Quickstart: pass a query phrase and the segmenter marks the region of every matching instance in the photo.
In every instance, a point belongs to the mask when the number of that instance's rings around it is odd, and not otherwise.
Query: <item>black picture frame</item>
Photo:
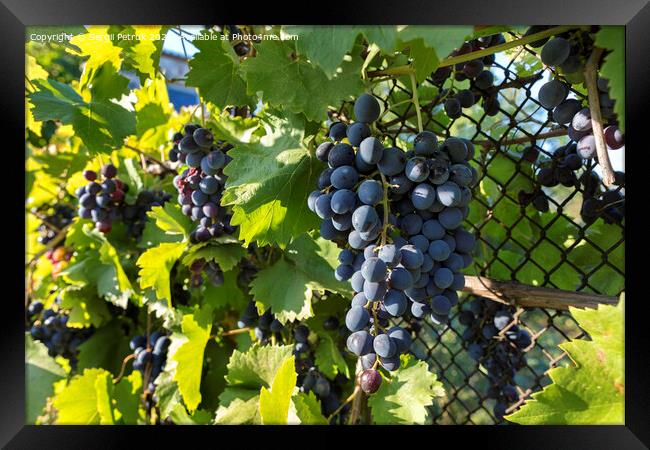
[[[259,435],[280,445],[309,446],[316,442],[292,435],[323,432],[335,438],[330,445],[347,446],[349,438],[361,436],[366,445],[372,444],[366,433],[381,437],[371,445],[386,447],[392,442],[410,445],[416,433],[429,446],[472,441],[483,447],[505,449],[635,449],[650,446],[650,355],[647,330],[649,317],[641,289],[646,263],[643,242],[649,231],[640,229],[644,221],[640,216],[647,193],[638,180],[647,178],[648,164],[644,144],[650,86],[650,40],[646,37],[650,24],[650,6],[646,0],[618,2],[611,0],[547,0],[543,2],[495,0],[488,1],[466,0],[445,3],[404,0],[383,3],[364,1],[341,3],[274,2],[263,9],[259,4],[234,2],[122,1],[114,0],[38,2],[31,0],[2,0],[0,7],[0,33],[3,51],[1,60],[2,122],[8,129],[4,136],[2,199],[8,213],[2,223],[13,228],[3,234],[5,244],[15,244],[16,260],[5,257],[5,300],[0,342],[3,370],[0,380],[0,444],[10,449],[43,448],[133,448],[140,437],[153,447],[169,447],[177,436],[185,445],[204,446],[194,436],[220,446],[250,447],[252,437]],[[24,294],[23,273],[17,262],[24,256],[24,247],[20,240],[22,222],[13,218],[24,214],[24,199],[14,192],[21,182],[19,166],[24,164],[18,149],[24,148],[24,97],[25,27],[29,25],[219,23],[313,23],[317,20],[322,23],[487,24],[600,24],[626,25],[626,141],[632,163],[626,165],[627,201],[632,201],[632,212],[626,223],[626,241],[633,243],[626,250],[627,279],[626,284],[626,401],[624,426],[525,426],[443,427],[411,427],[394,434],[389,427],[247,427],[174,427],[25,426],[24,309],[18,299]]]

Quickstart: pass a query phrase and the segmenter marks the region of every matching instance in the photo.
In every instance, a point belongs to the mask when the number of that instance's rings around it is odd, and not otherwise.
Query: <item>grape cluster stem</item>
[[[544,38],[563,33],[567,31],[585,27],[567,26],[558,26],[533,34],[501,44],[461,55],[446,58],[439,62],[438,68],[445,67],[467,62],[476,59],[528,44]],[[413,68],[409,65],[404,65],[386,69],[368,72],[368,77],[395,77],[409,75],[414,72]]]
[[[591,111],[591,122],[596,145],[596,149],[598,157],[598,162],[602,169],[602,179],[605,186],[609,187],[613,185],[615,181],[614,172],[609,157],[604,139],[604,135],[597,82],[597,78],[598,64],[601,58],[603,52],[602,48],[595,47],[585,66],[585,82],[588,93],[589,110]]]

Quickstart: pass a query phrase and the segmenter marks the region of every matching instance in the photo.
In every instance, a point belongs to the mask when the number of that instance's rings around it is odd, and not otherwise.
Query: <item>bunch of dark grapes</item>
[[[163,370],[166,362],[167,354],[167,350],[171,342],[170,338],[162,331],[156,331],[150,334],[148,338],[144,335],[138,335],[132,338],[129,344],[135,358],[132,369],[140,371],[147,385],[147,389],[148,393],[153,393],[155,389],[154,381]]]
[[[593,48],[593,40],[588,32],[578,31],[557,36],[544,43],[540,55],[542,62],[548,66],[555,67],[556,71],[564,74],[564,79],[557,77],[541,86],[538,96],[538,100],[543,107],[552,112],[552,120],[568,128],[568,136],[577,143],[577,153],[581,158],[586,160],[596,158],[596,146],[592,128],[591,113],[589,108],[584,107],[581,100],[573,98],[568,98],[570,91],[570,74],[582,74],[587,59]],[[614,112],[614,101],[609,95],[609,89],[607,80],[603,78],[598,78],[597,83],[601,116],[605,120],[604,139],[608,148],[612,150],[620,149],[624,144],[624,137],[617,125],[616,116]]]
[[[590,224],[601,217],[606,224],[622,223],[625,215],[625,197],[622,191],[625,185],[625,174],[622,172],[615,172],[615,185],[619,186],[616,189],[602,190],[603,185],[598,175],[589,169],[581,176],[580,180],[583,190],[583,200],[580,213],[582,219],[586,224]]]
[[[486,369],[490,383],[487,393],[488,397],[497,400],[492,413],[501,421],[509,405],[517,401],[519,396],[514,379],[517,371],[526,366],[526,357],[525,353],[532,343],[531,334],[515,325],[513,315],[514,309],[480,297],[471,301],[468,308],[459,312],[459,322],[467,327],[462,335],[465,346],[470,356]]]
[[[146,190],[139,192],[134,205],[124,203],[121,208],[121,215],[126,227],[126,233],[136,239],[140,238],[144,229],[147,219],[147,212],[157,206],[162,206],[173,197],[168,193],[158,190]]]
[[[278,339],[282,340],[282,336],[281,333],[284,328],[283,324],[274,316],[270,309],[260,316],[254,301],[250,301],[243,313],[237,324],[238,328],[253,328],[255,337],[262,345],[270,342],[271,336],[275,336]]]
[[[300,323],[293,331],[295,342],[295,347],[294,351],[295,359],[296,371],[298,375],[297,384],[301,392],[312,392],[320,399],[322,412],[326,417],[331,415],[341,406],[341,397],[343,393],[343,387],[347,380],[342,374],[338,374],[333,380],[326,377],[315,365],[315,348],[309,344],[310,329],[305,325]],[[326,331],[337,331],[339,328],[339,322],[337,318],[333,316],[325,320],[323,324]],[[342,420],[343,415],[347,413],[349,409],[347,406],[342,409],[338,420]],[[343,351],[342,344],[338,350]],[[336,422],[336,417],[331,419]]]
[[[582,198],[581,217],[585,223],[591,223],[601,216],[606,223],[620,223],[624,217],[624,210],[625,198],[620,189],[601,191],[602,182],[600,178],[594,171],[591,163],[584,164],[584,170],[581,175],[577,174],[583,167],[583,159],[580,154],[579,142],[571,142],[556,149],[550,156],[550,158],[542,162],[536,174],[535,180],[537,185],[532,192],[518,191],[518,201],[521,206],[533,205],[535,209],[541,212],[549,212],[549,199],[541,187],[555,187],[559,185],[576,188],[582,185]],[[536,162],[540,153],[539,147],[532,145],[525,148],[522,154],[522,159],[532,163]],[[615,185],[624,187],[624,172],[615,172]]]
[[[125,194],[128,190],[128,185],[116,178],[117,174],[117,168],[111,163],[104,165],[101,169],[101,174],[104,179],[100,182],[98,179],[98,175],[95,171],[89,170],[84,171],[84,176],[88,184],[77,189],[76,193],[79,202],[78,215],[84,219],[92,219],[97,230],[103,233],[108,233],[112,228],[113,222],[121,216],[121,206],[123,205]]]
[[[201,258],[196,260],[191,264],[190,269],[191,274],[190,281],[191,286],[197,288],[204,284],[204,274],[208,279],[208,281],[214,286],[221,286],[224,282],[224,274],[218,263],[212,260],[206,262],[206,260]]]
[[[455,291],[464,287],[464,277],[460,270],[471,265],[474,236],[460,227],[469,212],[468,205],[472,196],[470,188],[477,180],[477,173],[468,163],[475,150],[469,141],[450,137],[439,147],[435,134],[425,131],[415,137],[414,150],[407,152],[395,147],[385,148],[379,140],[371,136],[370,124],[380,116],[379,102],[372,95],[364,94],[355,101],[354,110],[357,122],[349,126],[335,122],[330,128],[329,136],[332,142],[324,142],[316,149],[316,156],[330,166],[320,176],[317,190],[310,194],[307,206],[323,220],[320,229],[321,236],[342,246],[335,275],[338,280],[349,280],[356,294],[344,322],[352,334],[348,337],[347,348],[361,359],[366,373],[362,386],[367,393],[378,390],[381,377],[375,369],[379,363],[390,372],[400,366],[400,354],[409,350],[412,338],[407,331],[397,326],[388,329],[388,318],[402,316],[409,308],[413,317],[422,318],[429,314],[437,321],[446,321],[451,308],[459,301]]]
[[[532,193],[528,193],[522,190],[518,194],[519,204],[524,207],[532,203],[535,209],[541,212],[545,212],[549,211],[549,202],[548,198],[541,187],[554,187],[560,184],[567,187],[576,187],[578,183],[578,170],[582,168],[583,163],[582,159],[577,153],[577,145],[573,142],[558,148],[550,155],[550,159],[546,159],[539,164],[539,168],[536,174],[536,178],[537,186]],[[533,144],[525,148],[522,153],[522,160],[531,163],[536,163],[541,152],[540,148]]]
[[[37,230],[39,233],[38,242],[43,245],[47,245],[57,236],[60,231],[71,223],[74,216],[74,211],[70,206],[63,204],[57,204],[52,207],[48,205],[32,209],[32,213],[41,219],[42,223],[38,226]]]
[[[35,301],[30,303],[27,309],[27,316],[31,325],[29,330],[32,338],[43,343],[48,348],[48,354],[52,357],[61,356],[69,360],[72,370],[76,369],[78,350],[80,344],[90,337],[93,331],[91,328],[72,328],[67,326],[69,318],[66,311],[59,307],[44,309],[43,303],[39,301]],[[60,297],[55,300],[56,305],[60,305]]]
[[[452,75],[456,81],[470,80],[470,89],[450,90],[445,94],[444,109],[449,118],[454,119],[461,117],[463,108],[469,108],[483,99],[482,107],[487,115],[492,116],[498,113],[500,106],[498,99],[497,92],[492,88],[494,83],[494,76],[489,68],[495,61],[495,55],[491,54],[484,57],[457,64],[453,66],[447,66],[437,69],[431,77],[434,84],[441,87],[447,79]],[[505,43],[505,37],[499,33],[474,39],[466,42],[459,48],[453,51],[450,56],[459,56]]]
[[[174,185],[178,191],[178,201],[182,206],[182,212],[200,225],[191,233],[190,238],[192,243],[203,242],[228,234],[232,234],[234,230],[230,223],[230,216],[225,208],[220,206],[222,191],[227,179],[222,170],[232,160],[226,153],[232,146],[221,141],[215,141],[211,131],[196,124],[189,124],[184,127],[184,133],[176,133],[173,138],[174,145],[169,154],[169,160],[174,161],[180,161],[190,166],[174,179]]]

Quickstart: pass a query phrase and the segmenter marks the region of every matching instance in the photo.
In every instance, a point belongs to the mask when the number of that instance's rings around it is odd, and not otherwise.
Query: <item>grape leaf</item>
[[[141,83],[144,83],[147,78],[155,78],[158,67],[166,32],[169,27],[157,25],[132,25],[133,35],[139,38],[133,41],[134,45],[125,48],[125,63],[134,68],[139,74]],[[159,35],[163,39],[156,39]]]
[[[255,104],[253,100],[246,94],[246,84],[240,73],[239,60],[229,41],[220,39],[220,34],[212,32],[202,32],[202,38],[193,40],[193,44],[199,51],[189,62],[190,69],[185,82],[187,86],[197,87],[202,98],[221,107],[232,105],[238,106]],[[207,37],[215,37],[218,39],[207,39]]]
[[[248,93],[263,92],[263,99],[274,105],[281,105],[295,113],[304,113],[310,120],[319,121],[326,119],[327,106],[338,105],[343,99],[360,94],[364,90],[358,72],[362,62],[359,57],[350,62],[343,63],[341,71],[330,81],[321,69],[310,64],[305,60],[296,56],[296,41],[266,40],[256,46],[257,54],[255,58],[249,58],[241,64],[246,76]]]
[[[155,222],[156,226],[169,235],[181,235],[185,238],[188,238],[190,233],[194,226],[190,218],[189,218],[182,213],[180,206],[172,202],[167,202],[162,206],[157,206],[152,208],[146,215]]]
[[[137,147],[144,149],[156,149],[167,144],[169,139],[168,132],[170,125],[170,118],[173,112],[173,108],[170,102],[167,87],[163,76],[160,75],[155,78],[147,79],[143,84],[141,88],[133,91],[137,100],[134,105],[136,120],[136,135],[138,139]]]
[[[319,66],[330,79],[334,76],[344,57],[348,51],[350,51],[356,38],[360,32],[358,28],[353,26],[326,26],[328,25],[316,26],[290,25],[282,27],[282,32],[292,35],[298,35],[299,39],[296,42],[296,46],[299,52],[307,56],[311,63]]]
[[[270,391],[262,385],[260,393],[260,413],[262,424],[282,425],[287,423],[291,398],[296,385],[297,377],[295,369],[295,357],[291,356],[285,360],[276,373],[272,382]]]
[[[229,386],[259,391],[262,386],[271,386],[273,378],[285,360],[292,356],[293,346],[264,346],[254,345],[245,353],[235,350],[231,356],[228,365],[228,372],[226,379]]]
[[[463,44],[466,38],[473,34],[473,26],[432,26],[410,25],[399,31],[399,39],[405,43],[415,39],[422,39],[424,46],[435,49],[439,58],[447,56],[453,50]]]
[[[570,311],[578,323],[591,336],[591,341],[577,339],[559,345],[566,352],[577,367],[557,367],[550,370],[548,374],[553,382],[541,391],[533,394],[519,410],[505,418],[512,422],[522,424],[570,425],[577,424],[624,424],[625,385],[624,370],[624,301],[622,298],[617,306],[599,305],[598,309],[579,310],[570,306]]]
[[[112,318],[105,302],[93,293],[91,293],[88,286],[78,287],[80,286],[70,286],[61,291],[61,306],[69,311],[69,316],[68,326],[82,328],[92,325],[98,327]]]
[[[220,405],[216,413],[215,424],[242,424],[247,423],[258,424],[262,422],[259,410],[261,388],[271,386],[275,376],[285,361],[292,356],[293,346],[261,346],[255,343],[245,353],[235,348],[227,365],[228,373],[225,378],[228,386],[219,397]]]
[[[424,81],[437,67],[439,63],[439,59],[436,53],[435,49],[425,46],[423,39],[415,39],[409,42],[410,51],[410,55],[413,60],[413,66],[415,73],[416,81],[420,83]]]
[[[367,40],[369,44],[375,44],[386,53],[392,52],[396,49],[398,32],[397,27],[393,25],[383,26],[375,25],[373,26],[365,26],[360,28]]]
[[[441,384],[434,373],[430,372],[426,362],[417,360],[410,356],[401,355],[402,362],[400,367],[397,371],[391,372],[390,378],[384,378],[378,391],[368,398],[368,403],[371,408],[373,421],[377,424],[424,424],[429,414],[427,407],[433,404],[432,399],[445,394]]]
[[[171,296],[170,273],[175,263],[181,256],[185,249],[186,244],[182,242],[178,243],[161,243],[159,246],[151,248],[142,253],[138,259],[137,264],[140,268],[139,274],[141,288],[153,288],[159,300],[166,299],[171,309]]]
[[[121,369],[123,359],[131,353],[129,346],[129,337],[125,335],[122,324],[119,318],[115,318],[106,325],[98,329],[84,342],[79,346],[78,365],[78,370],[82,370],[88,368],[101,367],[109,371],[117,377]]]
[[[307,209],[307,198],[311,189],[315,186],[320,166],[315,157],[302,145],[305,121],[298,116],[287,114],[287,119],[271,116],[265,124],[266,134],[258,143],[238,145],[229,152],[233,159],[224,170],[228,178],[222,201],[222,205],[233,205],[233,216],[230,223],[239,226],[239,237],[247,245],[256,240],[259,246],[274,243],[284,247],[293,237],[318,225],[317,217]]]
[[[215,286],[210,283],[206,284],[203,294],[203,300],[204,304],[209,305],[216,309],[224,308],[229,306],[237,310],[243,310],[248,303],[248,299],[237,283],[237,279],[239,271],[236,267],[234,269],[224,273],[224,283],[220,286]]]
[[[212,415],[209,411],[201,410],[197,410],[191,415],[188,414],[186,409],[180,404],[176,404],[172,410],[169,417],[173,420],[174,424],[181,425],[204,425],[209,424],[212,419]]]
[[[322,238],[314,239],[307,234],[303,234],[289,245],[281,258],[271,266],[259,271],[256,277],[250,284],[251,290],[260,311],[272,308],[276,318],[282,322],[306,319],[312,315],[311,300],[314,291],[321,291],[328,290],[349,295],[353,293],[347,283],[337,281],[334,277],[334,270],[338,263],[336,259],[338,254],[338,249],[335,244]]]
[[[66,375],[64,370],[48,354],[47,348],[41,343],[33,340],[27,332],[25,335],[25,345],[26,415],[26,422],[29,424],[34,424],[38,416],[40,416],[48,398],[54,393],[53,384],[58,381],[64,379]]]
[[[68,49],[67,51],[71,53],[77,53],[83,57],[87,56],[89,57],[85,62],[85,68],[94,69],[108,62],[112,64],[117,71],[121,68],[122,60],[121,54],[123,50],[114,44],[108,32],[109,26],[89,26],[86,33],[73,36],[70,40],[70,44],[78,48],[77,52]]]
[[[103,369],[85,369],[83,373],[72,378],[67,386],[53,398],[53,405],[58,411],[57,424],[74,425],[114,424],[114,419],[111,401],[113,390],[112,375]]]
[[[49,78],[47,81],[37,80],[33,82],[37,90],[27,96],[33,105],[32,112],[35,119],[41,121],[58,120],[67,125],[72,125],[76,136],[80,138],[89,150],[98,153],[110,153],[114,147],[120,146],[126,136],[135,133],[135,115],[117,104],[107,100],[97,100],[85,101],[72,87]]]
[[[329,378],[333,379],[338,373],[344,374],[346,378],[350,379],[350,371],[348,366],[339,349],[329,334],[322,333],[324,334],[319,334],[319,343],[315,352],[315,363],[319,370]]]
[[[224,405],[225,404],[220,405],[217,411],[214,423],[216,424],[229,425],[252,424],[257,424],[262,423],[259,414],[259,395],[256,395],[248,399],[244,400],[236,398]]]
[[[612,51],[605,58],[604,62],[600,70],[600,75],[609,80],[609,93],[611,97],[615,102],[614,108],[619,120],[619,127],[623,132],[625,128],[625,30],[623,26],[602,26],[596,35],[595,41],[595,45]]]
[[[203,259],[216,262],[220,266],[223,271],[228,271],[235,267],[240,260],[247,255],[246,249],[239,244],[234,244],[223,243],[216,245],[209,244],[199,245],[195,245],[182,260],[182,263],[189,266],[195,261],[199,259]]]
[[[292,399],[296,409],[296,413],[302,425],[327,425],[328,423],[326,418],[322,415],[320,403],[312,391],[308,393],[297,393]]]
[[[128,425],[134,425],[139,423],[139,419],[141,419],[139,405],[140,407],[140,393],[142,389],[142,375],[138,370],[132,372],[129,376],[123,378],[115,386],[113,394],[114,394],[115,404],[117,409],[116,414],[116,418],[122,423]]]
[[[187,337],[188,341],[181,345],[173,355],[173,359],[178,363],[175,374],[173,379],[178,383],[178,387],[186,406],[190,412],[195,411],[201,400],[200,387],[205,347],[210,337],[212,326],[212,310],[209,306],[202,309],[198,309],[192,314],[184,315],[181,323],[183,334]]]
[[[115,67],[109,61],[96,68],[92,69],[86,68],[82,77],[80,89],[85,98],[91,98],[95,101],[115,99],[120,99],[122,95],[127,95],[129,91],[128,87],[129,79],[119,74]]]

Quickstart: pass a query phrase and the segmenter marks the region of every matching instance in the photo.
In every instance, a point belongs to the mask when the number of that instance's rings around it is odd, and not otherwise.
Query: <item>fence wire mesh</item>
[[[555,149],[568,142],[567,128],[553,122],[552,115],[537,101],[536,92],[552,75],[551,69],[542,67],[535,49],[525,46],[498,55],[490,68],[496,80],[488,92],[498,95],[500,106],[497,113],[489,115],[482,109],[480,102],[469,108],[458,119],[449,120],[442,107],[446,95],[431,77],[418,85],[423,129],[433,131],[442,139],[451,136],[467,137],[475,144],[476,152],[471,162],[480,174],[465,227],[476,234],[477,246],[474,265],[465,270],[465,274],[530,284],[544,287],[618,296],[624,289],[624,268],[622,263],[624,248],[624,222],[609,221],[606,240],[593,238],[603,233],[592,231],[597,222],[585,223],[580,214],[584,186],[579,182],[570,187],[542,188],[549,200],[549,212],[542,214],[530,207],[521,207],[517,195],[521,187],[531,185],[540,166],[522,160],[522,148],[536,144],[540,150],[539,162],[551,157]],[[431,407],[434,424],[497,424],[507,422],[494,413],[495,400],[488,395],[491,383],[485,368],[470,356],[462,336],[466,327],[459,322],[459,313],[475,296],[464,294],[447,324],[434,324],[423,320],[412,350],[416,356],[428,362],[445,386],[446,396]],[[514,325],[529,332],[533,343],[525,349],[525,364],[517,370],[514,379],[518,398],[509,402],[507,412],[513,411],[532,394],[551,382],[546,372],[551,368],[572,363],[558,345],[564,341],[586,337],[569,311],[538,308],[512,308]],[[383,103],[383,113],[377,126],[386,139],[403,148],[418,131],[416,106],[410,100],[413,93],[407,77],[387,80],[376,85],[374,93]],[[332,111],[332,117],[345,120],[353,106],[347,102],[337,111]],[[585,163],[579,172],[588,174],[599,171],[595,162],[590,165]],[[584,100],[585,94],[572,88],[573,96]],[[601,182],[601,190],[608,190]]]

